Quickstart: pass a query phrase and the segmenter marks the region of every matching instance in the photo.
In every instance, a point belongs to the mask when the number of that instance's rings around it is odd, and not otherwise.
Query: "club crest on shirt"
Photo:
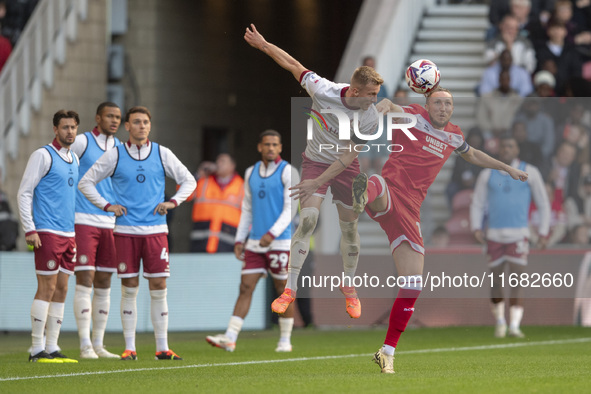
[[[82,264],[86,264],[88,261],[88,257],[85,255],[81,255],[79,259],[79,262]]]
[[[119,272],[126,272],[127,268],[127,267],[126,263],[122,262],[120,264],[119,262],[118,268]]]
[[[136,178],[137,182],[141,183],[145,182],[145,175],[141,174],[138,174]]]
[[[56,268],[56,261],[54,260],[49,260],[47,263],[47,265],[48,269],[53,270]]]

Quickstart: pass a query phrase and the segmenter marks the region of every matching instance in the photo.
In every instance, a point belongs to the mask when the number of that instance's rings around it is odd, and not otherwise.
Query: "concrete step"
[[[442,6],[430,7],[426,9],[426,14],[429,16],[466,16],[488,18],[489,8],[487,5],[449,5],[447,6]]]
[[[429,56],[432,54],[478,54],[482,56],[485,50],[485,42],[448,42],[444,43],[436,42],[416,42],[413,48],[413,52],[419,54],[425,54]]]
[[[459,55],[448,55],[440,53],[425,55],[427,54],[418,54],[413,51],[408,62],[409,65],[416,60],[426,58],[439,66],[437,67],[443,68],[444,66],[455,67],[461,66],[462,67],[485,67],[484,52],[480,53]]]
[[[442,79],[440,83],[443,88],[449,89],[455,96],[455,92],[460,91],[474,91],[475,88],[479,81],[480,80],[474,79],[455,79],[447,78],[444,80]],[[403,89],[408,88],[408,86],[405,80],[400,83],[399,87]]]
[[[470,30],[454,30],[432,29],[425,29],[418,32],[417,39],[421,41],[475,41],[482,42],[485,37],[485,30],[478,29]]]
[[[464,78],[474,79],[480,81],[483,73],[483,67],[454,67],[446,65],[442,67],[438,65],[442,78],[457,78],[466,79]]]
[[[487,18],[467,18],[450,16],[452,17],[427,16],[423,18],[421,26],[425,29],[427,29],[458,30],[456,29],[474,30],[478,29],[485,30],[489,28],[489,22]]]

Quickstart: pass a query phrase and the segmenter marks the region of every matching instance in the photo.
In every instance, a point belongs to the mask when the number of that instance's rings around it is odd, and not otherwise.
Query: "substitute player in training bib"
[[[414,304],[422,289],[422,277],[424,262],[424,248],[420,225],[420,209],[428,189],[449,156],[455,151],[470,163],[484,167],[507,171],[513,179],[527,180],[527,173],[494,159],[482,152],[467,145],[459,127],[449,122],[454,110],[453,97],[450,91],[439,87],[427,94],[425,107],[415,104],[403,108],[384,98],[376,107],[381,112],[409,113],[413,115],[418,123],[408,131],[418,140],[412,141],[405,133],[395,132],[392,137],[392,143],[404,147],[401,151],[391,153],[382,170],[382,175],[373,175],[368,179],[367,174],[358,174],[352,185],[355,212],[360,212],[365,209],[369,216],[380,224],[388,237],[392,254],[398,275],[405,278],[404,284],[400,289],[391,311],[388,328],[384,344],[374,355],[374,361],[380,366],[382,373],[394,373],[393,362],[395,348],[401,335],[414,311]]]
[[[137,298],[139,282],[140,261],[143,262],[143,276],[148,279],[151,302],[151,316],[156,343],[156,360],[177,360],[182,359],[168,347],[168,311],[166,278],[170,276],[167,233],[166,213],[180,204],[192,193],[196,185],[194,177],[170,150],[148,139],[151,128],[151,113],[146,107],[137,106],[128,110],[125,116],[125,127],[129,133],[129,141],[106,152],[88,171],[80,182],[79,189],[94,205],[108,212],[114,212],[116,219],[114,231],[118,266],[118,275],[122,280],[121,316],[126,347],[121,360],[136,360],[135,335],[137,320]],[[111,177],[115,200],[109,201],[98,192],[96,185],[106,177]],[[175,180],[180,187],[175,195],[168,201],[164,201],[165,176]]]
[[[245,177],[244,198],[242,204],[242,212],[236,237],[234,251],[237,259],[242,260],[243,264],[239,296],[225,334],[206,337],[208,343],[231,352],[235,350],[237,339],[250,306],[252,295],[260,278],[264,277],[269,273],[272,277],[278,296],[283,292],[287,281],[287,272],[290,250],[292,213],[291,208],[290,185],[298,182],[299,177],[290,164],[279,156],[282,149],[281,136],[276,130],[266,130],[259,137],[258,150],[261,154],[261,160],[246,170]],[[280,352],[290,352],[292,348],[290,339],[294,321],[292,305],[279,317],[280,339],[275,351]]]
[[[319,210],[329,186],[338,211],[341,234],[340,250],[343,262],[344,277],[348,279],[341,288],[346,300],[346,310],[350,317],[359,318],[361,314],[361,305],[355,289],[352,285],[359,258],[360,242],[357,228],[358,214],[351,209],[353,202],[350,191],[351,180],[359,173],[358,153],[354,148],[356,144],[353,140],[339,140],[339,119],[334,114],[324,114],[325,123],[324,128],[314,124],[312,139],[308,143],[303,157],[302,172],[302,182],[292,187],[293,192],[291,196],[300,200],[301,207],[299,224],[292,238],[287,287],[283,294],[272,303],[272,311],[283,314],[296,297],[298,277],[310,248],[310,239],[317,225]],[[253,47],[268,55],[280,66],[290,72],[306,90],[313,100],[312,111],[319,114],[322,109],[337,109],[347,117],[350,136],[354,136],[353,129],[358,128],[360,133],[369,134],[377,130],[379,118],[374,104],[383,81],[380,75],[370,67],[360,67],[353,73],[350,84],[337,84],[321,77],[307,69],[285,51],[270,43],[252,26],[246,29],[244,38]],[[321,146],[332,146],[322,150]],[[353,123],[356,118],[358,124]]]
[[[73,111],[60,110],[53,115],[53,127],[55,138],[52,143],[36,150],[29,158],[18,192],[18,206],[27,244],[34,247],[35,257],[35,269],[38,286],[31,309],[32,345],[28,361],[44,363],[78,362],[63,355],[57,343],[64,315],[64,309],[69,276],[74,274],[74,267],[76,259],[76,249],[74,219],[75,213],[76,186],[78,182],[79,166],[78,156],[69,149],[75,140],[79,121],[79,115]],[[47,343],[43,344],[44,331]]]

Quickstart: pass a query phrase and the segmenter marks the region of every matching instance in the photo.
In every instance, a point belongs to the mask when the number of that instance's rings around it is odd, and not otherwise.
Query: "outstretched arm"
[[[250,28],[246,27],[246,32],[244,36],[245,41],[250,45],[271,57],[279,66],[292,73],[295,78],[299,82],[302,73],[307,70],[307,69],[289,54],[277,46],[266,41],[264,37],[257,31],[255,25],[251,24]]]
[[[468,151],[461,154],[462,158],[471,163],[477,165],[481,167],[495,169],[504,171],[508,173],[512,178],[516,180],[527,181],[528,177],[527,173],[518,169],[514,168],[491,157],[485,153],[477,149],[470,147]]]

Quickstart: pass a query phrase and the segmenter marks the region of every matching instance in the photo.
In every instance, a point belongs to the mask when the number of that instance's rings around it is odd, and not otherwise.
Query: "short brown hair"
[[[150,120],[151,120],[151,114],[147,107],[141,106],[134,106],[128,110],[125,116],[125,122],[129,122],[130,116],[131,114],[138,113],[142,113],[147,115]]]
[[[76,125],[79,125],[80,121],[78,113],[72,110],[69,110],[61,109],[54,114],[53,119],[53,125],[57,128],[59,124],[61,120],[62,119],[74,119],[76,123]]]
[[[275,130],[269,129],[264,131],[259,135],[259,143],[261,143],[266,136],[271,136],[278,137],[279,139],[280,144],[281,142],[281,134]]]
[[[351,78],[351,84],[355,83],[364,86],[371,84],[382,85],[384,81],[380,74],[376,72],[373,68],[366,66],[361,66],[356,69],[353,74]]]
[[[435,93],[440,92],[444,92],[449,94],[452,98],[453,100],[453,95],[450,90],[444,88],[440,86],[438,86],[432,90],[425,95],[427,100]]]

